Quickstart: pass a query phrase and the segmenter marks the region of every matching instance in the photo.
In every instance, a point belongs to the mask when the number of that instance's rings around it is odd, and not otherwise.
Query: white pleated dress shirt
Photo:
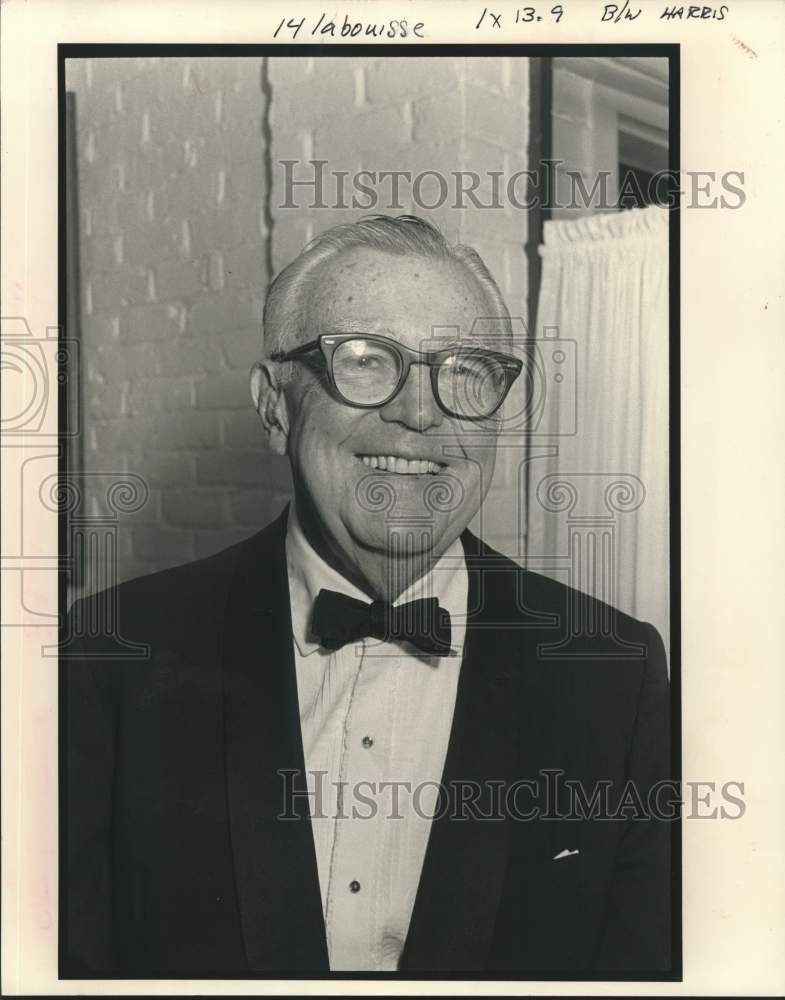
[[[427,656],[408,644],[366,639],[330,652],[308,633],[313,604],[322,587],[368,602],[370,598],[324,562],[305,539],[292,504],[288,520],[286,546],[298,698],[314,840],[331,971],[396,971],[409,926],[447,750],[463,650],[469,579],[459,539],[440,558],[429,573],[400,595],[395,604],[433,595],[451,613],[452,653],[444,657]]]

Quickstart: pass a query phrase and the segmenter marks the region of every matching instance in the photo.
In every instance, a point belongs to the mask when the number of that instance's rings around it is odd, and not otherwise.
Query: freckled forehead
[[[385,253],[367,248],[354,248],[339,254],[323,266],[311,290],[308,311],[311,336],[326,332],[361,330],[369,332],[388,332],[395,336],[429,336],[433,327],[458,327],[461,338],[469,334],[476,318],[489,315],[490,307],[475,279],[459,262]]]

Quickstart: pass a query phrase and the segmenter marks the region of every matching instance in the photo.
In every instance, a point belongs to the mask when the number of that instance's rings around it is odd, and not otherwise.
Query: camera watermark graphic
[[[143,476],[123,471],[85,471],[79,468],[78,449],[83,430],[77,390],[81,364],[78,340],[65,337],[59,327],[46,328],[44,336],[36,336],[23,317],[2,318],[0,337],[0,363],[3,379],[0,445],[6,454],[19,460],[7,463],[4,485],[4,529],[1,579],[11,615],[4,614],[3,627],[48,628],[64,623],[59,643],[42,645],[41,652],[44,657],[102,656],[109,659],[147,657],[146,646],[127,642],[120,633],[117,584],[119,580],[119,532],[122,518],[140,510],[148,500],[149,488]],[[65,577],[71,590],[85,584],[97,597],[76,603],[70,615],[42,610],[39,602]],[[41,517],[54,516],[62,532],[41,531]],[[91,653],[84,652],[81,640],[91,640]],[[61,391],[65,393],[65,410],[59,409]]]
[[[68,428],[60,428],[57,423],[57,388],[66,384],[70,373],[79,370],[79,342],[62,337],[59,327],[47,328],[43,337],[36,337],[24,317],[8,317],[0,319],[0,367],[4,384],[0,414],[0,433],[3,447],[14,441],[48,437],[55,440],[65,436],[74,437],[80,433],[79,424],[70,420]]]
[[[454,424],[458,426],[462,435],[509,437],[520,442],[523,435],[536,438],[572,437],[578,433],[578,375],[579,353],[576,339],[562,336],[557,326],[543,326],[540,336],[530,336],[522,317],[489,317],[476,317],[469,331],[434,325],[430,335],[418,344],[418,351],[424,355],[442,350],[449,344],[461,344],[470,352],[475,349],[480,356],[485,350],[511,356],[521,362],[520,370],[491,421],[484,404],[494,383],[501,380],[499,369],[489,362],[484,368],[473,366],[467,370],[466,383],[460,391],[461,412],[453,415],[453,425],[429,430],[429,437],[454,436]],[[428,377],[421,377],[418,384],[421,404],[430,390]],[[453,398],[459,394],[453,389]]]
[[[65,449],[71,446],[80,434],[79,413],[75,413],[67,428],[58,425],[58,407],[60,392],[71,388],[69,380],[79,366],[79,346],[76,340],[65,338],[58,327],[47,327],[41,335],[35,333],[24,317],[13,316],[0,318],[0,368],[3,380],[0,415],[0,443],[4,456],[3,497],[3,548],[0,566],[4,596],[3,628],[50,628],[58,623],[44,596],[52,583],[56,583],[59,567],[56,535],[41,530],[37,513],[43,509],[41,487]]]

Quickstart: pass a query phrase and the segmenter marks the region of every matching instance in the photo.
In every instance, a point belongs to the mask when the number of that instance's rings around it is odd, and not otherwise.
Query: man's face
[[[470,423],[448,416],[439,407],[433,395],[428,366],[414,364],[399,394],[385,405],[372,409],[354,408],[336,399],[322,371],[322,355],[317,352],[307,364],[295,363],[295,374],[285,393],[289,425],[288,452],[292,466],[298,508],[305,508],[325,542],[353,565],[361,566],[363,554],[389,552],[392,534],[407,533],[409,551],[429,551],[434,558],[444,551],[472,520],[488,490],[495,463],[497,420]],[[466,341],[477,318],[488,316],[489,306],[473,277],[455,262],[385,254],[363,247],[341,253],[324,266],[310,290],[300,343],[311,341],[321,334],[358,333],[382,334],[416,350],[436,349],[460,339]],[[408,460],[405,472],[395,470],[390,458]]]

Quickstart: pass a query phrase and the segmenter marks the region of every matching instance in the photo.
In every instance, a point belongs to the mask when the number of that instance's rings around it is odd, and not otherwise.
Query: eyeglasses
[[[523,362],[515,357],[466,345],[459,345],[432,352],[419,352],[384,336],[372,334],[345,333],[334,335],[323,334],[313,341],[289,351],[271,354],[271,360],[281,362],[294,360],[320,349],[331,385],[344,404],[360,408],[377,408],[389,403],[403,389],[412,363],[429,366],[433,395],[444,414],[466,420],[485,420],[498,410],[521,371]]]

